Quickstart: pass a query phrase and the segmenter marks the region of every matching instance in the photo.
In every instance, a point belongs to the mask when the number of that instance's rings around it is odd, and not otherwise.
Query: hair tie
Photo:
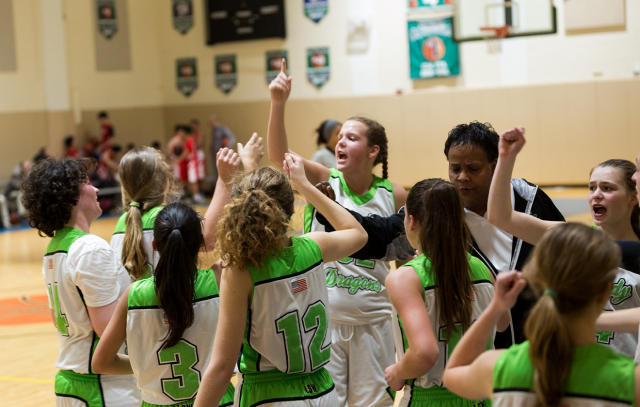
[[[247,189],[249,190],[248,191],[256,190],[258,188],[252,187]]]
[[[175,227],[172,229],[172,233],[176,231],[179,231],[177,232],[181,233],[181,231],[179,227]]]
[[[130,202],[129,206],[131,206],[139,208],[140,206],[141,205],[137,202],[134,201]]]
[[[543,295],[549,295],[556,299],[558,298],[558,296],[557,292],[551,289],[548,288],[543,291]]]

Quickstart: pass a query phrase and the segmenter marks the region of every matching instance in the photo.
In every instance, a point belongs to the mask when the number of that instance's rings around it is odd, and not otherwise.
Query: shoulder
[[[415,269],[411,266],[410,267],[411,262],[410,262],[392,272],[386,277],[385,284],[387,289],[393,291],[405,290],[406,288],[414,285],[421,286],[421,281]]]
[[[469,265],[474,275],[475,279],[491,279],[491,274],[488,268],[483,261],[476,257],[468,253],[467,257],[469,262]]]
[[[394,196],[396,208],[396,212],[397,211],[405,205],[407,196],[407,192],[405,188],[400,185],[396,183],[392,182],[392,191]]]
[[[155,277],[150,277],[150,278],[139,280],[131,284],[128,288],[129,292],[128,297],[128,307],[148,307],[157,306],[158,302],[155,290]]]
[[[119,218],[118,220],[115,228],[113,234],[125,233],[126,231],[126,220],[128,212],[124,212]]]
[[[297,237],[295,236],[291,236],[292,246],[296,247],[298,256],[309,256],[311,260],[322,260],[322,255],[321,250],[318,244],[315,240],[310,237],[306,236]]]
[[[91,252],[102,251],[113,252],[111,247],[107,241],[95,235],[91,234],[87,234],[77,239],[71,246],[69,250],[69,256],[77,257]]]

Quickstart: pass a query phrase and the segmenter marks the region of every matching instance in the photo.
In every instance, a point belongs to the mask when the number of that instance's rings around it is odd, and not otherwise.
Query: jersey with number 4
[[[248,266],[254,288],[250,307],[248,312],[244,339],[238,364],[239,371],[244,374],[271,371],[275,369],[287,374],[308,373],[318,370],[329,362],[331,339],[327,289],[322,264],[322,257],[320,249],[316,242],[303,236],[291,238],[292,245],[267,258],[261,267]]]
[[[162,348],[169,331],[168,320],[158,301],[155,291],[155,277],[135,281],[131,286],[128,299],[127,336],[128,351],[132,368],[142,394],[142,400],[150,404],[168,405],[190,400],[196,396],[203,375],[210,360],[216,331],[219,311],[219,291],[213,270],[198,270],[195,286],[195,297],[193,302],[194,320],[192,326],[186,329],[180,341],[174,347]]]
[[[99,339],[93,329],[87,307],[99,307],[109,305],[118,299],[121,292],[121,283],[128,285],[128,277],[113,251],[103,239],[74,228],[66,227],[56,231],[48,246],[44,257],[43,274],[48,294],[50,307],[53,311],[60,344],[60,349],[56,365],[59,369],[70,370],[83,374],[92,373],[91,360]]]
[[[447,362],[455,347],[462,337],[463,333],[460,325],[456,325],[456,331],[448,333],[446,326],[441,323],[439,312],[437,311],[436,286],[435,275],[429,260],[424,253],[404,265],[413,268],[420,279],[424,292],[424,299],[433,331],[438,344],[439,351],[438,360],[428,373],[421,377],[410,381],[409,385],[425,388],[430,388],[434,386],[442,387],[443,375]],[[490,271],[480,260],[467,254],[470,267],[469,275],[472,285],[472,321],[475,321],[490,303],[494,295],[494,287],[492,283]],[[402,323],[398,315],[398,323],[394,325],[394,336],[399,362],[403,357],[410,345],[405,335]],[[487,349],[492,349],[495,330],[487,344]],[[449,342],[445,341],[450,337]]]
[[[377,260],[359,260],[348,257],[339,262],[324,263],[324,268],[329,295],[332,320],[347,324],[359,325],[373,323],[389,317],[392,313],[391,303],[385,287],[385,280],[390,270],[388,262]],[[362,195],[358,195],[349,188],[345,181],[342,173],[336,169],[331,169],[329,182],[336,195],[336,202],[346,208],[357,212],[365,216],[372,215],[390,216],[395,213],[395,199],[392,182],[374,175],[372,185],[369,191]],[[305,211],[305,233],[312,231],[324,231],[325,227],[317,221],[315,208],[308,204]]]

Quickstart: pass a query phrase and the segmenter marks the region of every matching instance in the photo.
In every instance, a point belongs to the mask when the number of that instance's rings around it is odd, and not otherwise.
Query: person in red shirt
[[[197,148],[195,140],[191,135],[191,127],[186,125],[176,125],[175,130],[175,134],[169,142],[168,147],[170,154],[173,159],[176,177],[178,181],[181,185],[187,185],[196,203],[200,203],[204,202],[204,198],[198,187],[197,165],[196,153],[197,155]]]
[[[196,147],[196,153],[195,157],[196,159],[195,166],[196,164],[197,177],[200,191],[203,191],[204,187],[204,182],[206,175],[206,157],[204,151],[205,143],[205,139],[201,137],[201,133],[199,127],[199,119],[192,119],[190,123],[193,137],[195,141]]]
[[[101,150],[105,150],[113,144],[113,140],[112,140],[115,135],[113,126],[110,122],[108,115],[106,111],[102,111],[98,113],[98,120],[100,124],[101,128],[101,140],[102,146]]]
[[[69,135],[64,140],[65,152],[65,156],[68,158],[79,158],[79,152],[76,146],[75,140],[75,136]]]

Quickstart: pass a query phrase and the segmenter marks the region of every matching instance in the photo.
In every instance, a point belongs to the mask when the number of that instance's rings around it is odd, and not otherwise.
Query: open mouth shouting
[[[599,219],[603,217],[606,213],[607,212],[607,208],[603,206],[598,204],[594,204],[592,207],[592,211],[594,219]]]
[[[343,152],[344,151],[338,150],[336,156],[338,164],[339,163],[344,163],[347,159],[348,158],[347,155]]]

